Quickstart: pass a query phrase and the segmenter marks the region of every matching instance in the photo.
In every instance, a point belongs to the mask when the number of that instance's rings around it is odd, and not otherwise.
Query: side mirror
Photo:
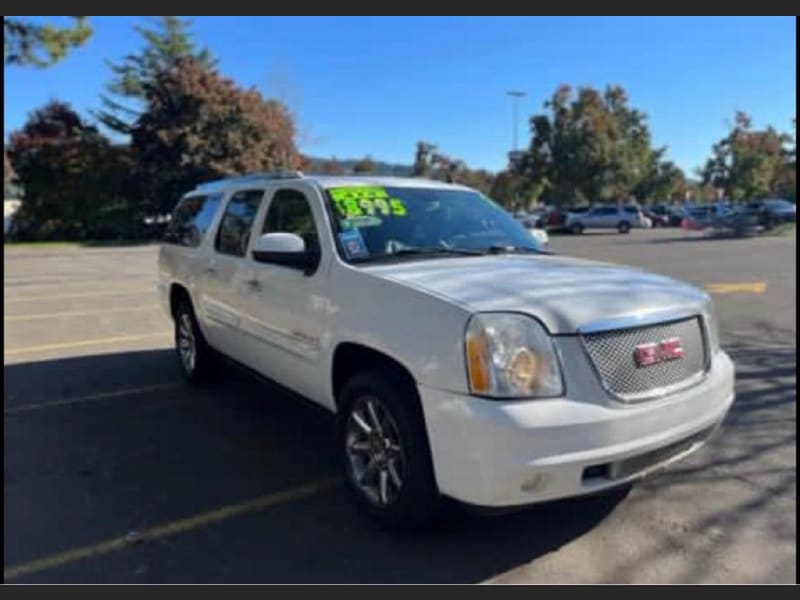
[[[264,234],[257,240],[254,252],[267,253],[273,252],[292,253],[301,253],[306,251],[305,241],[299,236],[293,233],[276,232]]]
[[[256,245],[252,253],[255,261],[276,264],[287,267],[302,270],[306,276],[314,273],[320,261],[319,252],[309,251],[306,247],[305,240],[294,233],[282,232],[264,234],[257,240]]]

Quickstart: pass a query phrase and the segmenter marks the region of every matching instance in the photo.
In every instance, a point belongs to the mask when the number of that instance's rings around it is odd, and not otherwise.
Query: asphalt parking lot
[[[796,450],[795,237],[702,241],[674,229],[550,238],[556,252],[634,265],[678,277],[709,289],[715,297],[724,345],[737,363],[737,399],[723,429],[705,448],[669,470],[612,495],[553,502],[516,514],[490,518],[458,514],[430,533],[400,534],[381,531],[357,516],[338,479],[330,415],[280,390],[232,370],[214,387],[197,391],[182,384],[171,350],[171,327],[155,296],[155,246],[120,248],[6,248],[4,256],[4,575],[5,582],[431,582],[435,583],[664,582],[796,582]]]

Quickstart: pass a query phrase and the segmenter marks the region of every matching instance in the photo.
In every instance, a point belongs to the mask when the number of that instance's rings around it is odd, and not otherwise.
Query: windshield
[[[445,254],[462,255],[480,254],[501,249],[536,252],[541,248],[530,232],[492,200],[474,191],[447,189],[364,186],[353,186],[327,189],[343,259],[350,261],[363,261],[396,256],[417,256]]]

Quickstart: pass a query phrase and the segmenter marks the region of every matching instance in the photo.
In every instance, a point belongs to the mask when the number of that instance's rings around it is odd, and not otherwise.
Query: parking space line
[[[289,489],[268,494],[236,504],[230,505],[182,519],[165,523],[137,532],[103,541],[93,545],[69,550],[46,557],[9,567],[4,567],[4,582],[14,579],[78,561],[120,550],[138,543],[152,541],[171,536],[220,522],[236,516],[259,511],[285,503],[302,499],[331,488],[337,483],[338,479],[322,479]]]
[[[116,398],[156,391],[180,387],[184,384],[180,382],[170,382],[172,383],[159,384],[119,390],[95,394],[81,397],[50,401],[8,408],[4,410],[4,415],[11,415],[48,408]]]
[[[157,332],[159,333],[118,336],[78,341],[74,342],[68,342],[31,346],[6,350],[4,348],[4,356],[9,356],[30,353],[83,347],[113,343],[136,341],[159,338],[166,338],[172,335],[170,331]]]
[[[159,307],[158,303],[149,306],[123,307],[111,309],[100,310],[72,311],[52,313],[44,313],[21,315],[4,316],[4,322],[13,322],[54,318],[82,316],[105,314],[114,314],[131,312],[156,311]]]
[[[706,284],[706,290],[710,293],[722,294],[727,293],[765,293],[767,288],[767,283],[762,281],[758,282],[736,282],[716,283]]]
[[[157,292],[157,288],[155,286],[151,288],[136,288],[129,290],[111,290],[66,294],[49,294],[34,296],[4,298],[4,303],[19,302],[25,302],[49,300],[56,300],[78,298],[133,295],[143,295]]]

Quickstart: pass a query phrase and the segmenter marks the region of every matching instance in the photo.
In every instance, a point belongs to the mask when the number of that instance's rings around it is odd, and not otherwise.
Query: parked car
[[[709,226],[711,233],[718,235],[732,235],[738,237],[742,237],[755,235],[764,229],[761,216],[758,212],[751,210],[746,207],[738,207],[719,217],[713,218]]]
[[[653,227],[665,227],[670,226],[671,222],[670,216],[668,208],[664,206],[657,205],[644,208],[643,212],[646,217],[651,220]]]
[[[549,247],[549,236],[547,232],[547,214],[543,211],[534,211],[529,213],[522,211],[515,213],[515,219],[522,224],[535,240],[544,248]]]
[[[524,226],[535,240],[544,248],[549,248],[549,236],[547,231],[546,216],[534,214],[522,221],[523,226]]]
[[[598,206],[581,213],[568,212],[565,226],[571,232],[577,234],[583,233],[585,229],[600,228],[609,228],[616,229],[621,233],[626,234],[634,227],[644,228],[648,226],[641,209],[635,206]]]
[[[698,205],[691,208],[686,212],[681,224],[681,227],[688,230],[701,231],[712,225],[715,220],[722,218],[730,213],[730,209],[726,210],[721,210],[717,205],[708,204],[704,205]]]
[[[679,205],[672,205],[667,207],[667,212],[669,219],[669,226],[674,227],[680,227],[684,219],[687,215],[686,210],[683,206]]]
[[[194,386],[214,378],[224,357],[276,381],[336,414],[337,448],[346,485],[359,509],[390,525],[420,524],[436,516],[443,495],[473,506],[507,508],[610,489],[637,479],[698,449],[723,420],[734,398],[734,366],[721,347],[710,295],[688,284],[641,270],[545,253],[520,223],[474,189],[442,182],[386,177],[307,177],[295,172],[229,178],[200,185],[179,200],[158,257],[160,297],[174,324],[176,354],[183,376]]]
[[[550,208],[547,213],[547,226],[549,230],[559,230],[563,228],[566,220],[566,213],[564,210],[557,208]]]
[[[766,228],[769,228],[776,224],[788,222],[796,222],[796,205],[788,200],[780,199],[767,199],[765,200],[753,201],[745,204],[745,208],[750,212],[759,216],[760,224]]]
[[[568,212],[574,214],[584,214],[593,208],[589,205],[581,205],[579,206],[574,206],[565,210]]]
[[[710,223],[712,216],[711,212],[709,210],[702,208],[694,208],[686,212],[681,223],[681,228],[690,231],[703,231]]]

